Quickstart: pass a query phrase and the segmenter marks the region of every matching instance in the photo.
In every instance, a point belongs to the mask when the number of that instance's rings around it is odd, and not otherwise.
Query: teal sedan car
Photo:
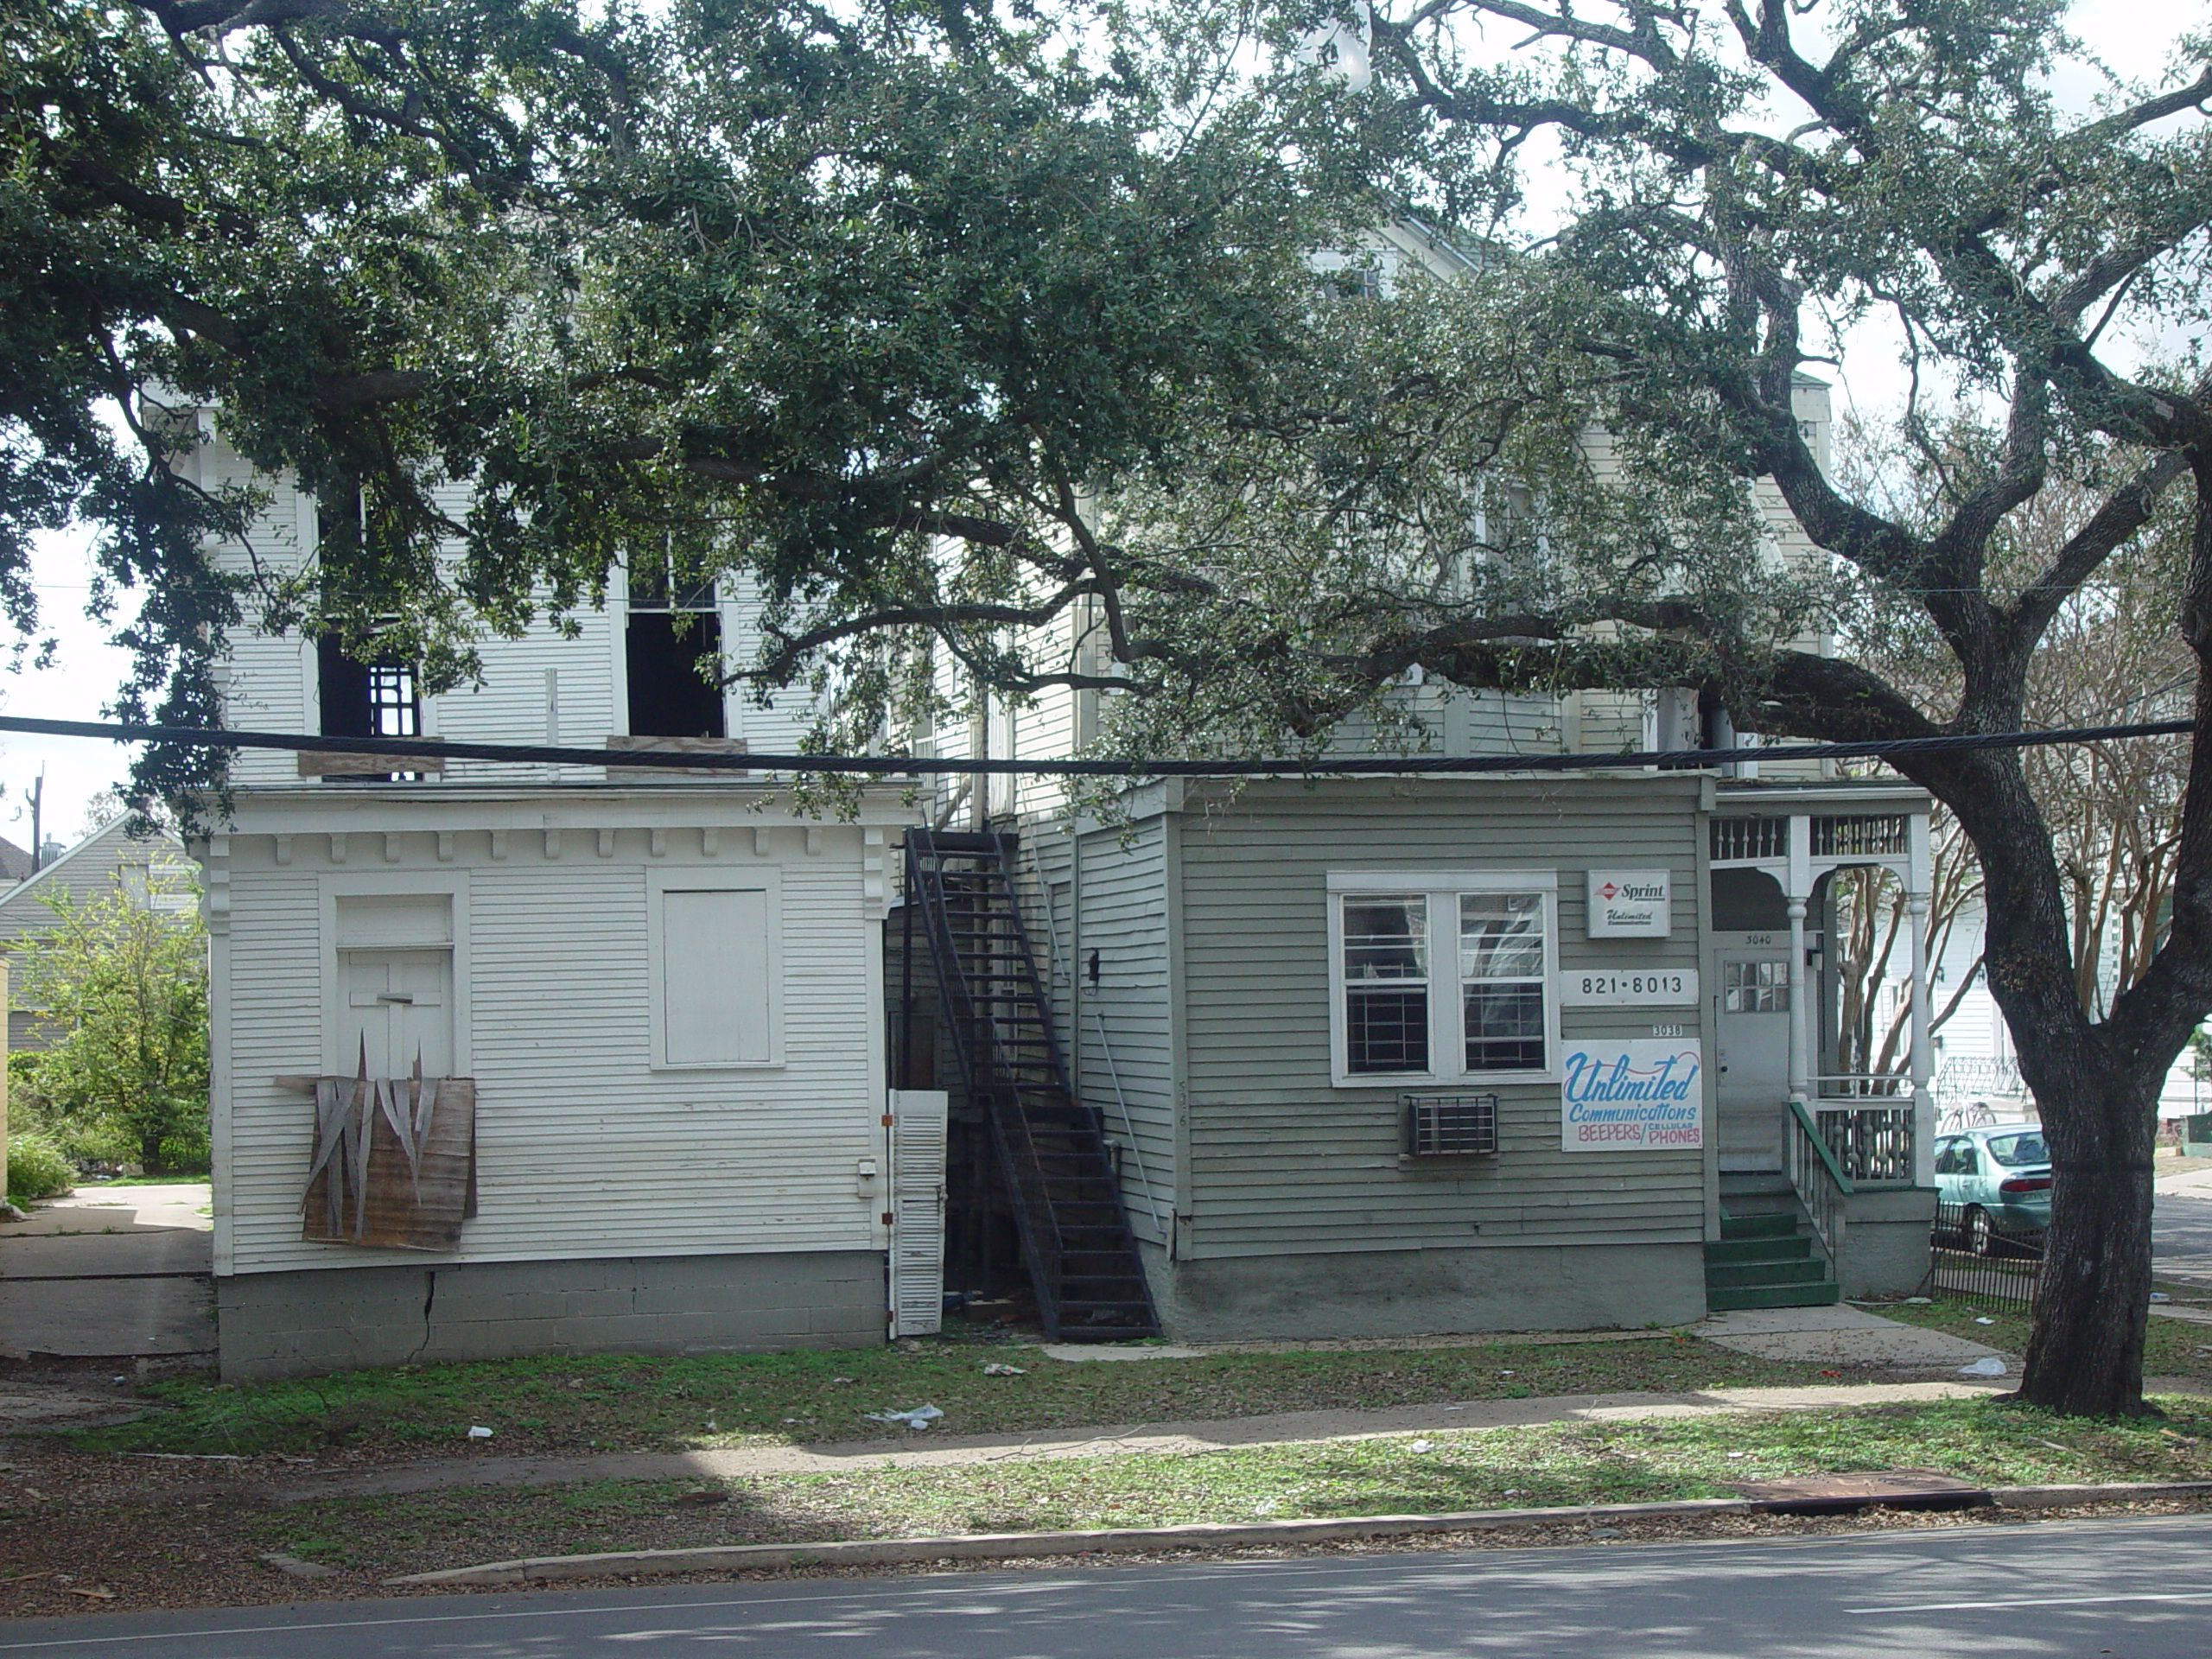
[[[2040,1126],[2031,1122],[1978,1127],[1939,1139],[1935,1149],[1934,1173],[1938,1192],[1940,1224],[1962,1232],[1968,1248],[1978,1255],[1991,1255],[1999,1240],[2039,1243],[2050,1225],[2052,1179],[2050,1156]]]

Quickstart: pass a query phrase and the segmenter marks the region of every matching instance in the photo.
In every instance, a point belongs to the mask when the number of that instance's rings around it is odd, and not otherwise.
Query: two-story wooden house
[[[890,1194],[879,920],[906,812],[891,794],[869,795],[849,821],[797,816],[774,781],[754,776],[357,759],[246,750],[237,759],[234,815],[198,844],[212,943],[215,1287],[224,1374],[236,1378],[408,1361],[571,1351],[677,1351],[882,1341]],[[487,645],[480,687],[425,697],[404,665],[353,663],[330,643],[247,634],[229,658],[226,715],[233,728],[621,747],[790,748],[794,723],[711,691],[688,658],[726,643],[742,650],[747,611],[712,592],[677,597],[640,580],[564,639],[550,628]],[[316,504],[281,486],[251,535],[263,563],[299,558],[315,547]],[[241,475],[242,465],[213,434],[190,460],[209,484]]]

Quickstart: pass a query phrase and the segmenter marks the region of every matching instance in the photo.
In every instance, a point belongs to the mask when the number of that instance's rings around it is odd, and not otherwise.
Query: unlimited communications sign
[[[1562,1145],[1569,1152],[1655,1149],[1698,1149],[1703,1147],[1704,1112],[1701,1047],[1695,1039],[1596,1040],[1571,1046],[1565,1057],[1562,1076]]]

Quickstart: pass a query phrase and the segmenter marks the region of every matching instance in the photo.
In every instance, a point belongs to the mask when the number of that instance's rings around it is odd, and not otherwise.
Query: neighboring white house
[[[582,1351],[682,1351],[880,1342],[886,1332],[890,1191],[880,940],[888,858],[909,814],[890,792],[870,793],[849,822],[799,817],[772,779],[419,761],[409,766],[247,750],[238,758],[234,816],[196,844],[210,928],[215,1283],[223,1373],[236,1378],[416,1360]],[[334,647],[248,633],[227,664],[226,719],[237,728],[619,747],[787,747],[793,722],[715,695],[675,662],[668,603],[617,594],[569,639],[545,628],[486,645],[480,687],[423,697],[403,665],[352,663]],[[263,563],[299,559],[315,547],[315,504],[281,486],[249,534]],[[701,649],[744,633],[743,609],[704,594],[689,636]],[[210,486],[243,477],[245,468],[212,432],[188,462]]]
[[[26,940],[48,932],[56,922],[51,901],[58,897],[75,905],[119,893],[129,903],[170,911],[187,911],[194,902],[197,870],[178,838],[165,832],[142,839],[130,836],[125,820],[118,818],[89,835],[16,885],[0,893],[0,950],[19,948]],[[29,984],[20,970],[10,976],[8,1047],[11,1053],[46,1047],[55,1035],[30,1001]]]
[[[2035,1116],[2035,1100],[2021,1078],[2012,1036],[1983,976],[1977,976],[1935,1036],[1939,1109],[1952,1122],[2000,1122],[2010,1116]],[[1979,904],[1969,904],[1963,911],[1936,964],[1931,999],[1939,1008],[1951,1006],[1955,989],[1972,970],[1982,948],[1984,925]],[[2212,1084],[2196,1077],[2194,1049],[2185,1049],[2170,1068],[2159,1097],[2158,1116],[2169,1121],[2212,1110]],[[2111,993],[2113,952],[2106,953],[2107,995]]]

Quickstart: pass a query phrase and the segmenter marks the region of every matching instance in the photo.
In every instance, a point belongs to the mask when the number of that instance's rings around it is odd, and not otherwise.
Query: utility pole
[[[31,793],[31,872],[35,876],[42,866],[43,852],[42,813],[43,772],[42,769],[35,780]]]

